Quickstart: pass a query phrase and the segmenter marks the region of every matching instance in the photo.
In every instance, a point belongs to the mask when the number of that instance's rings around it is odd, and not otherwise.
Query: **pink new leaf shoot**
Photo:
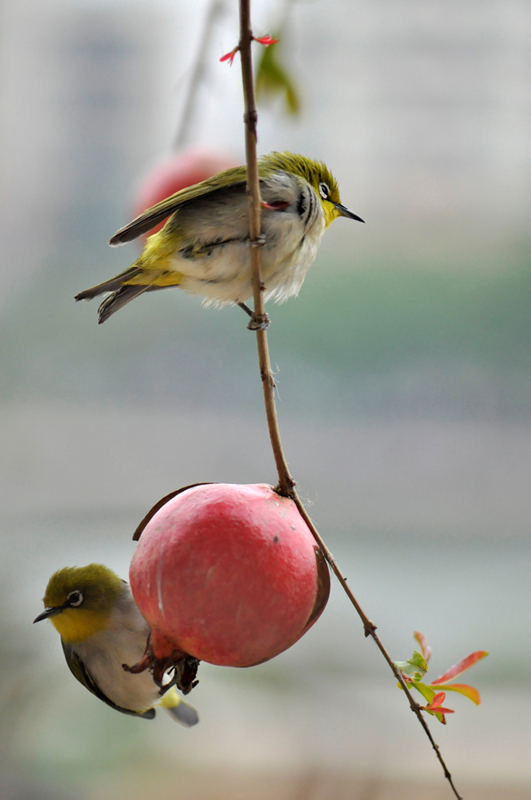
[[[235,48],[228,53],[224,55],[220,58],[220,62],[228,61],[230,66],[232,66],[236,54],[239,50],[239,46],[236,46]]]
[[[459,675],[474,665],[478,661],[489,655],[487,651],[476,651],[471,654],[445,672],[442,676],[432,681],[432,685],[436,685],[446,683]]]
[[[442,706],[445,696],[445,692],[440,692],[434,695],[432,700],[428,705],[420,708],[434,715],[442,724],[446,724],[445,714],[454,713],[454,710]]]
[[[262,45],[267,47],[268,46],[278,43],[279,39],[273,39],[270,35],[266,35],[262,37],[255,37],[253,36],[254,41],[256,41]]]
[[[416,631],[414,633],[414,637],[420,646],[422,654],[426,662],[429,662],[432,653],[432,649],[428,646],[427,640],[425,636],[422,632]]]
[[[476,651],[449,669],[440,677],[428,684],[421,681],[428,668],[428,661],[431,655],[431,649],[428,645],[425,635],[418,631],[414,631],[414,637],[423,652],[414,651],[413,656],[407,661],[394,663],[401,672],[404,680],[409,688],[415,688],[423,697],[427,701],[427,705],[420,708],[435,716],[441,723],[446,724],[445,715],[455,711],[441,706],[445,698],[445,691],[452,691],[462,694],[477,705],[481,702],[480,694],[475,687],[465,684],[447,684],[446,681],[452,680],[487,655],[487,651]]]
[[[276,39],[273,39],[270,35],[266,35],[262,37],[252,37],[253,40],[266,47],[275,44],[280,40]],[[239,45],[229,52],[224,55],[220,58],[220,62],[228,61],[230,66],[232,66],[236,53],[240,50]]]

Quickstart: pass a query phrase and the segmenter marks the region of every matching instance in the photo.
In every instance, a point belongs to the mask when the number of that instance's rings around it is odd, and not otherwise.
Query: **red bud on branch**
[[[220,62],[228,61],[230,66],[232,66],[236,53],[239,51],[239,46],[236,46],[234,49],[220,58]]]
[[[255,41],[264,46],[269,46],[278,43],[279,39],[274,39],[269,35],[261,37],[252,37],[253,41]],[[220,62],[228,61],[230,66],[232,66],[236,53],[240,50],[239,44],[231,51],[220,58]]]
[[[269,35],[265,35],[267,36],[259,37],[254,37],[253,35],[253,40],[258,42],[259,43],[264,46],[269,46],[278,43],[279,39],[274,39]]]

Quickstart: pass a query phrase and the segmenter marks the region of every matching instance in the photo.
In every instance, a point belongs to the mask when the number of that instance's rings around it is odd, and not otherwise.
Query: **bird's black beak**
[[[339,203],[332,203],[341,216],[355,220],[364,223],[365,221],[357,215],[341,204]]]
[[[47,619],[60,613],[65,609],[61,606],[59,607],[49,607],[45,608],[43,612],[36,617],[33,621],[33,623]]]

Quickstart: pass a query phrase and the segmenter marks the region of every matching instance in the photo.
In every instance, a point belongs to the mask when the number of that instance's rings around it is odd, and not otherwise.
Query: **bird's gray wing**
[[[112,702],[102,691],[91,676],[82,660],[79,657],[71,645],[61,640],[66,661],[70,670],[76,679],[92,693],[105,703],[114,709],[122,713],[142,718],[151,719],[155,717],[156,713],[154,708],[150,709],[143,713],[138,713],[132,710],[123,708]]]
[[[245,184],[246,178],[246,168],[242,166],[229,169],[198,184],[185,188],[165,199],[148,209],[114,234],[108,243],[113,247],[130,241],[147,232],[180,208],[220,190],[225,190],[230,187]]]

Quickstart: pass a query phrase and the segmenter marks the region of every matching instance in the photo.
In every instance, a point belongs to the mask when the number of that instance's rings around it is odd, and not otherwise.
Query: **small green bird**
[[[192,294],[203,296],[203,305],[221,307],[228,304],[239,304],[252,318],[254,313],[244,304],[252,295],[249,243],[249,214],[246,187],[247,169],[242,166],[229,169],[196,185],[184,189],[153,206],[116,233],[109,242],[113,246],[128,242],[147,232],[164,219],[171,215],[162,229],[148,239],[141,255],[131,267],[113,278],[76,295],[75,300],[89,300],[100,294],[109,293],[98,308],[99,324],[143,292],[177,286]],[[337,183],[326,165],[303,156],[284,152],[261,157],[258,165],[262,203],[261,226],[264,243],[262,250],[262,279],[265,286],[264,300],[273,299],[281,303],[298,293],[308,270],[315,258],[322,235],[333,220],[340,216],[364,222],[361,218],[341,204]]]
[[[180,698],[174,685],[161,697],[150,671],[134,674],[124,670],[123,665],[133,666],[143,657],[149,632],[149,626],[136,607],[127,583],[102,564],[90,564],[84,567],[66,567],[54,573],[48,583],[44,598],[45,609],[33,622],[50,619],[60,635],[66,661],[74,677],[102,701],[120,712],[149,719],[155,718],[155,704],[165,708],[179,722],[189,728],[199,721],[196,710]]]

